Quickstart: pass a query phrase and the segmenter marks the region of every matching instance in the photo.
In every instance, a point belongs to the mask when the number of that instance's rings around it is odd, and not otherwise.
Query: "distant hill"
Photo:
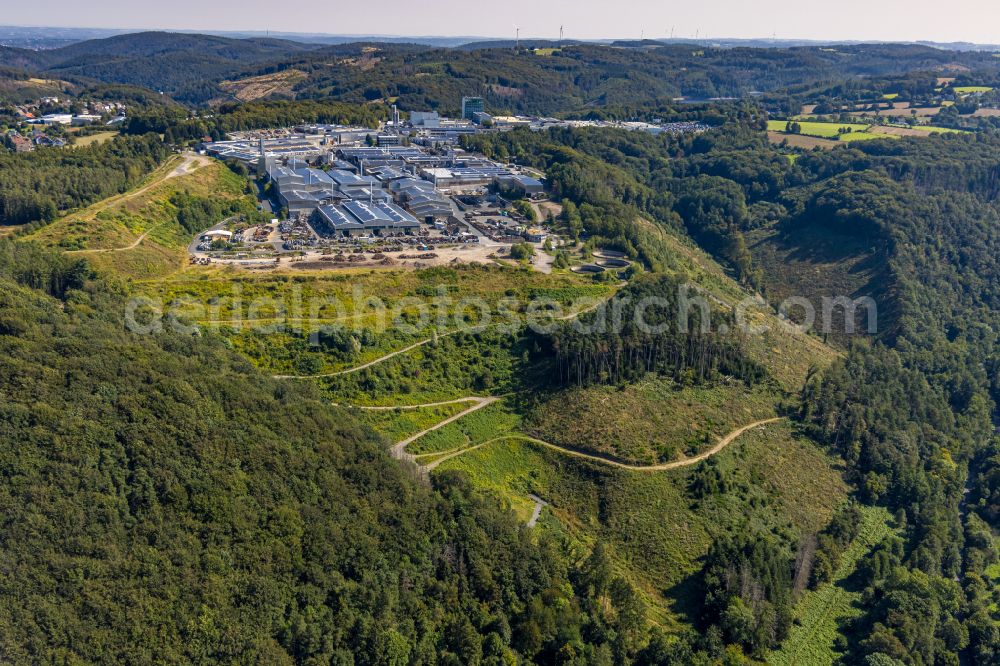
[[[608,44],[567,40],[477,41],[447,49],[412,43],[359,42],[325,45],[262,37],[237,39],[225,36],[162,32],[141,32],[88,40],[50,50],[0,48],[0,66],[19,69],[45,79],[57,79],[79,84],[107,83],[137,86],[164,93],[181,102],[196,104],[273,95],[295,98],[335,97],[348,103],[393,102],[405,110],[428,108],[456,112],[464,95],[483,95],[493,112],[553,113],[611,106],[632,106],[679,97],[694,99],[744,96],[859,77],[883,77],[915,72],[962,72],[989,78],[1000,71],[1000,60],[983,51],[954,51],[921,44],[881,44],[801,45],[763,48],[756,46],[717,46],[673,40],[620,41]]]
[[[405,110],[433,108],[452,113],[458,109],[463,95],[482,95],[493,112],[549,113],[619,105],[636,106],[656,99],[735,97],[857,77],[893,76],[915,71],[981,72],[988,76],[1000,70],[1000,60],[982,52],[953,52],[915,44],[846,45],[837,47],[806,46],[790,48],[721,48],[681,43],[641,42],[642,49],[621,46],[536,40],[521,42],[519,51],[512,42],[472,43],[456,49],[434,49],[412,45],[350,44],[303,52],[280,62],[249,68],[240,79],[292,69],[303,74],[287,93],[299,97],[335,97],[348,102],[391,100]]]
[[[268,38],[236,39],[206,35],[159,32],[146,32],[120,35],[102,39],[89,40],[50,50],[40,51],[12,48],[0,48],[0,65],[55,74],[61,77],[140,86],[197,101],[203,90],[215,91],[215,84],[251,64],[283,58],[317,48],[313,45]]]

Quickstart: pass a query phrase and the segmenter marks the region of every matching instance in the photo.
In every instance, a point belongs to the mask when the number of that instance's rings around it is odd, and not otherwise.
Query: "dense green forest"
[[[995,427],[1000,396],[1000,138],[984,118],[977,133],[853,142],[825,152],[769,144],[763,106],[795,112],[807,98],[831,114],[879,93],[926,102],[938,88],[937,68],[959,65],[957,84],[999,83],[1000,61],[991,54],[881,45],[780,49],[567,45],[552,52],[504,48],[433,49],[409,45],[309,46],[276,40],[241,40],[155,33],[100,40],[42,52],[0,48],[5,73],[21,82],[34,71],[69,81],[77,95],[127,99],[133,106],[121,137],[87,147],[0,155],[0,223],[30,229],[67,211],[131,189],[170,155],[168,147],[240,130],[320,121],[376,126],[388,103],[455,114],[462,95],[483,94],[491,110],[602,118],[667,118],[705,121],[709,132],[673,135],[589,128],[480,134],[463,139],[463,148],[540,169],[561,213],[549,222],[583,254],[597,247],[620,250],[636,261],[625,285],[604,307],[542,333],[467,332],[434,341],[421,355],[312,383],[275,381],[238,353],[274,355],[266,334],[238,344],[223,335],[131,334],[121,325],[131,286],[93,272],[87,263],[28,244],[0,240],[0,457],[4,524],[0,651],[11,663],[168,663],[711,665],[764,662],[792,636],[804,593],[831,585],[872,506],[893,520],[849,577],[857,612],[837,627],[836,649],[844,666],[978,666],[1000,662],[1000,558],[1000,447]],[[371,400],[422,391],[510,397],[513,408],[591,388],[623,393],[643,381],[682,387],[765,387],[798,435],[834,456],[853,495],[822,528],[800,539],[768,502],[749,496],[754,515],[711,538],[684,590],[686,630],[665,630],[649,612],[625,565],[600,541],[573,544],[564,532],[525,529],[503,503],[460,472],[435,473],[428,479],[389,459],[386,442],[331,399],[345,392]],[[837,348],[832,366],[814,367],[793,389],[781,388],[736,327],[730,304],[712,300],[712,326],[703,331],[697,307],[686,325],[652,333],[614,315],[618,306],[656,296],[662,306],[645,313],[653,325],[675,321],[686,265],[666,236],[714,257],[735,292],[759,295],[774,309],[794,289],[874,301],[856,330],[812,339]],[[358,340],[337,328],[321,331],[306,356],[307,334],[288,337],[284,354],[300,354],[303,374],[356,360]],[[282,100],[227,103],[222,81],[295,71]],[[229,211],[217,202],[177,192],[169,201],[191,233]],[[727,494],[727,473],[709,460],[691,470],[685,503]],[[671,98],[741,95],[761,91],[761,100],[679,106]],[[968,125],[969,103],[934,120],[941,125]],[[165,91],[194,109],[133,85]],[[565,269],[570,250],[561,249],[554,268]]]
[[[1000,213],[995,206],[998,139],[987,135],[898,142],[876,141],[833,151],[808,153],[791,162],[763,141],[754,117],[744,116],[725,128],[696,138],[678,138],[593,130],[536,134],[514,132],[469,140],[469,144],[496,155],[510,155],[547,170],[553,191],[573,201],[562,221],[570,231],[581,224],[579,210],[599,205],[615,223],[581,225],[589,232],[614,238],[657,269],[652,253],[639,250],[643,235],[627,219],[640,214],[686,231],[738,274],[767,293],[769,285],[742,239],[750,230],[770,226],[789,244],[805,233],[856,239],[889,267],[871,295],[879,298],[878,331],[872,340],[852,342],[846,358],[812,379],[797,398],[799,417],[815,437],[843,457],[865,503],[886,504],[905,528],[902,541],[885,544],[879,564],[866,574],[865,614],[848,629],[855,638],[848,658],[859,663],[957,663],[959,652],[982,664],[995,662],[1000,643],[982,577],[997,555],[982,519],[996,528],[994,458],[989,454],[997,392],[997,340],[1000,280],[997,261],[1000,239]],[[777,541],[734,535],[733,541],[718,544],[706,567],[706,610],[712,626],[753,655],[782,641],[795,548]],[[716,584],[726,590],[734,561],[750,566],[769,606],[714,601]],[[828,542],[814,562],[813,577],[822,581],[841,550]],[[960,511],[967,476],[979,472],[972,482],[979,511]],[[573,168],[594,160],[601,168]]]
[[[688,383],[713,381],[722,376],[734,377],[750,384],[764,380],[767,371],[747,357],[742,348],[734,323],[728,313],[712,313],[682,302],[683,283],[675,278],[649,275],[634,281],[593,313],[584,314],[578,321],[562,323],[555,331],[538,337],[535,341],[542,353],[534,360],[541,363],[547,354],[553,361],[552,381],[558,385],[584,385],[596,383],[619,385],[638,380],[650,373],[672,376],[679,381]],[[637,304],[645,304],[639,314],[633,314]]]
[[[168,156],[169,150],[156,136],[119,137],[109,143],[72,149],[49,148],[23,154],[0,154],[0,225],[26,225],[52,221],[60,213],[124,192],[134,186]]]
[[[283,127],[304,123],[334,123],[375,127],[388,116],[385,107],[368,107],[328,101],[303,100],[299,101],[268,101],[245,104],[226,103],[202,116],[191,117],[184,109],[165,107],[152,109],[130,116],[123,130],[127,134],[163,133],[165,141],[172,144],[199,141],[206,137],[216,140],[223,140],[228,132],[275,127]]]
[[[2,585],[0,650],[15,663],[169,663],[507,664],[523,658],[538,663],[610,664],[613,654],[637,650],[645,621],[642,606],[628,584],[596,560],[571,562],[557,542],[532,537],[509,513],[453,475],[436,476],[430,488],[388,458],[382,443],[343,411],[323,403],[312,387],[282,385],[260,375],[218,340],[164,332],[140,337],[122,329],[123,295],[94,276],[85,265],[25,244],[0,242],[0,396],[0,434],[7,445],[0,454],[5,482],[0,492],[6,535],[0,553],[9,574]]]

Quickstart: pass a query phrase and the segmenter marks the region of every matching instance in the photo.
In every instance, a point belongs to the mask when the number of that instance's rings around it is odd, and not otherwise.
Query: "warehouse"
[[[348,201],[340,205],[325,205],[318,208],[313,218],[318,230],[329,235],[342,236],[381,235],[386,236],[414,233],[420,225],[415,218],[391,202],[377,201],[373,203],[361,201]]]
[[[432,184],[426,181],[409,178],[404,178],[390,183],[389,188],[395,195],[398,201],[414,214],[419,220],[434,219],[446,219],[454,213],[450,201],[438,192]]]
[[[499,176],[496,180],[498,188],[503,192],[513,192],[519,195],[526,196],[538,195],[544,193],[544,185],[542,181],[528,176],[517,174],[519,175],[507,175]]]

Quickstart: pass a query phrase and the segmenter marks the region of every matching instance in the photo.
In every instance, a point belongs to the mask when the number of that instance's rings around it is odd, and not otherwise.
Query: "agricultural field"
[[[858,118],[890,117],[901,118],[905,117],[928,118],[937,115],[947,103],[942,103],[942,106],[926,107],[912,107],[907,103],[901,103],[890,109],[880,109],[877,113],[872,111],[852,111],[849,115]]]
[[[830,139],[851,140],[846,138],[852,134],[863,134],[868,132],[870,125],[859,123],[847,123],[804,121],[795,121],[801,128],[800,133],[804,135]],[[787,121],[779,120],[768,120],[768,130],[782,133],[786,133]]]
[[[926,137],[933,133],[968,133],[963,130],[923,125],[904,126],[892,125],[877,125],[872,128],[871,132],[875,134],[904,137]]]
[[[851,132],[840,135],[839,140],[841,142],[850,142],[863,141],[888,138],[893,139],[898,137],[892,134],[886,134],[874,131],[865,131],[863,132]]]
[[[777,666],[825,666],[835,663],[840,656],[835,646],[843,623],[861,612],[858,604],[862,593],[852,584],[851,578],[860,563],[876,544],[893,532],[889,512],[880,507],[862,507],[862,521],[859,535],[842,555],[832,581],[814,590],[807,590],[796,605],[796,621],[792,626],[789,638],[785,641],[780,649],[769,656],[768,663]]]
[[[958,95],[965,95],[990,92],[994,88],[987,86],[957,86],[950,89]]]

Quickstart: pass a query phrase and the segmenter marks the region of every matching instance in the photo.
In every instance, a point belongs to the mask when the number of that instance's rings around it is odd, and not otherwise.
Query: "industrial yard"
[[[259,209],[271,222],[252,225],[240,218],[225,219],[198,235],[189,246],[190,264],[220,263],[259,269],[285,263],[308,269],[368,266],[422,267],[457,262],[491,262],[505,259],[514,243],[530,243],[539,247],[548,239],[559,242],[535,220],[538,202],[546,199],[543,175],[533,170],[495,161],[459,148],[459,137],[464,133],[483,131],[483,114],[474,103],[466,99],[469,118],[458,120],[443,119],[433,112],[415,113],[404,123],[394,108],[392,119],[377,129],[321,124],[232,133],[226,140],[202,144],[202,152],[231,164],[238,163],[257,176]],[[552,269],[547,256],[536,261],[540,271]],[[519,198],[531,203],[527,211],[514,205]]]

